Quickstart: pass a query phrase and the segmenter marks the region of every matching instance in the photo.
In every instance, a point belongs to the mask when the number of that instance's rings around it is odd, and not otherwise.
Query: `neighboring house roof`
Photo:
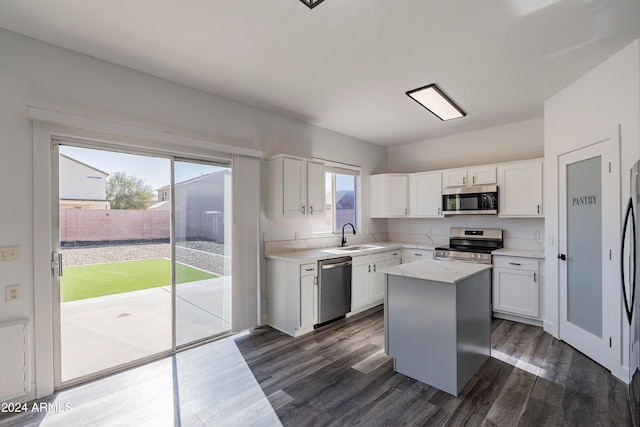
[[[59,155],[65,158],[81,165],[87,167],[100,173],[106,176],[109,176],[109,173],[103,171],[92,166],[82,162],[76,159],[61,153]]]
[[[221,169],[221,170],[202,175],[183,181],[176,183],[176,186],[181,186],[194,183],[204,179],[209,178],[215,175],[220,174],[230,174],[230,171],[227,169]],[[159,188],[155,191],[159,191],[170,188],[170,185],[166,185]]]
[[[355,205],[355,195],[354,191],[344,190],[336,192],[336,209],[352,209]]]
[[[163,209],[161,208],[169,203],[169,201],[162,201],[153,204],[146,209],[151,210],[158,210]]]

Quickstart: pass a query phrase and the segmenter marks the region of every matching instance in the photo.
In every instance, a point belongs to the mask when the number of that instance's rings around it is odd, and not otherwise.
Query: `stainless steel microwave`
[[[443,213],[446,215],[462,214],[469,215],[494,215],[498,213],[498,187],[494,185],[486,186],[475,186],[451,188],[444,189],[442,197],[443,203]]]

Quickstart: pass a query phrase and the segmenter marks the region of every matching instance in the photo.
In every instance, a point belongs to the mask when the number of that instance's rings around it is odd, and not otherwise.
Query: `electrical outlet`
[[[5,288],[5,298],[6,302],[8,302],[17,301],[21,299],[20,289],[20,285],[7,285]]]
[[[20,246],[0,246],[0,262],[15,262],[19,261],[20,257]]]

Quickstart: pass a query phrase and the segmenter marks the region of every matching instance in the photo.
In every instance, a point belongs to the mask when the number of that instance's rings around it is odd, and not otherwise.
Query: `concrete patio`
[[[172,346],[171,287],[161,287],[101,297],[61,303],[62,377],[63,382],[81,377],[169,350]],[[226,276],[178,285],[176,304],[176,340],[178,346],[228,331],[231,327],[231,276]]]

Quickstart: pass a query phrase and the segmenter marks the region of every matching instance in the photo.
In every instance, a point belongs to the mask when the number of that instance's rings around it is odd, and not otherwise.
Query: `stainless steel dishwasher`
[[[319,267],[318,324],[314,327],[318,327],[325,323],[338,318],[344,317],[347,313],[351,311],[351,290],[352,258],[348,256],[346,257],[335,258],[318,261]]]

